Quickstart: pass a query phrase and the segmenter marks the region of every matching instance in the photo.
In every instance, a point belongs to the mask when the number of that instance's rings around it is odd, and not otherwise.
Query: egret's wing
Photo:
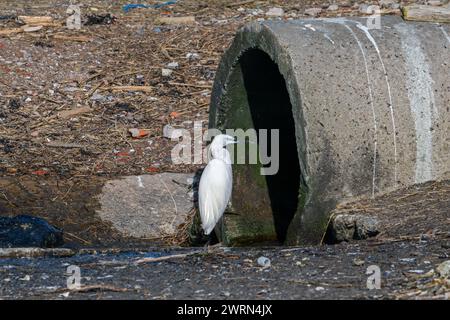
[[[231,195],[232,183],[232,178],[231,165],[217,159],[213,159],[208,164],[204,170],[201,177],[199,187],[199,207],[202,224],[205,234],[209,234],[214,228],[216,224],[220,219],[227,206]]]

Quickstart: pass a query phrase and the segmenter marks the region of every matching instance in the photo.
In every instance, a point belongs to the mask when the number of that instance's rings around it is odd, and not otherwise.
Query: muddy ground
[[[201,120],[206,129],[211,86],[220,57],[231,41],[236,30],[245,23],[266,17],[265,12],[272,6],[282,7],[286,12],[280,19],[303,18],[305,8],[324,7],[320,16],[358,15],[359,4],[354,1],[336,1],[340,6],[339,11],[326,11],[329,1],[245,1],[179,1],[176,5],[123,12],[122,7],[127,1],[88,0],[81,6],[83,22],[95,14],[113,14],[113,23],[85,25],[79,30],[68,30],[62,25],[46,27],[38,31],[0,35],[0,215],[30,214],[45,218],[65,231],[66,247],[73,251],[70,257],[0,258],[0,299],[87,298],[209,299],[240,299],[353,298],[372,299],[445,298],[450,285],[430,270],[449,258],[450,202],[450,182],[446,181],[406,189],[379,198],[341,206],[336,212],[371,214],[381,220],[381,233],[376,238],[353,243],[300,248],[217,248],[209,254],[201,248],[166,248],[158,243],[124,237],[94,214],[98,204],[96,197],[107,179],[133,174],[150,174],[160,172],[194,172],[199,166],[174,166],[170,160],[170,151],[174,143],[163,137],[163,128],[166,124],[189,129],[193,121]],[[7,0],[0,2],[0,30],[17,28],[16,15],[51,15],[55,21],[64,24],[69,1],[43,0],[36,1]],[[371,264],[379,265],[382,273],[382,289],[368,291],[366,269]],[[68,291],[66,270],[69,265],[79,265],[82,278],[80,291]],[[156,20],[161,17],[195,15],[196,24],[162,25]],[[162,261],[136,264],[136,259],[174,254],[189,254]],[[171,62],[179,63],[170,76],[163,76],[161,69]],[[271,259],[271,267],[265,269],[255,262],[261,255]],[[143,129],[146,135],[138,139],[130,137],[129,128]],[[146,86],[147,92],[119,89],[120,86]],[[97,252],[84,251],[80,248],[96,248]]]
[[[206,254],[205,249],[191,248],[167,251],[147,249],[138,252],[82,254],[64,258],[2,259],[0,270],[0,298],[7,299],[176,299],[381,299],[448,299],[449,283],[431,271],[444,261],[449,259],[449,234],[425,239],[381,242],[364,241],[359,243],[328,246],[295,248],[215,248],[213,252]],[[381,273],[381,289],[368,290],[366,270],[371,265],[379,266]],[[76,290],[67,290],[68,266],[79,266],[81,274],[81,287]],[[182,255],[164,261],[136,263],[141,258],[175,254]],[[256,260],[263,255],[271,260],[271,266],[266,268],[259,265]]]

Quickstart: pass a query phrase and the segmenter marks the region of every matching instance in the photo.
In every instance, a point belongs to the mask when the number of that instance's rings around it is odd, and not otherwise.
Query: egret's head
[[[239,143],[238,142],[233,136],[232,136],[224,134],[220,134],[220,135],[215,136],[211,144],[211,147],[214,148],[221,148],[225,147],[229,144]]]

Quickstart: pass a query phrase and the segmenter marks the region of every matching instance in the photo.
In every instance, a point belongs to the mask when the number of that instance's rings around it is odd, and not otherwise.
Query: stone
[[[375,236],[379,233],[378,226],[378,221],[376,218],[367,216],[360,215],[344,214],[337,214],[332,220],[330,227],[331,242],[338,242],[356,240],[360,240]]]
[[[340,7],[336,4],[331,4],[327,9],[327,11],[337,11],[339,8]]]
[[[380,0],[379,2],[379,6],[382,8],[386,8],[384,9],[390,8],[393,3],[395,3],[395,1],[393,0]]]
[[[200,57],[198,53],[187,53],[186,56],[187,59],[190,60],[198,60]]]
[[[51,225],[44,219],[26,215],[21,215],[14,217],[0,217],[0,247],[6,248],[21,247],[34,247],[51,248],[63,245],[63,231]]]
[[[442,277],[450,277],[450,260],[447,260],[443,262],[436,268],[437,273]]]
[[[305,13],[305,15],[316,17],[317,16],[322,12],[322,9],[320,8],[308,8],[310,9],[306,9],[304,13]]]
[[[284,14],[284,10],[281,8],[276,7],[272,7],[266,12],[266,16],[275,17],[282,17]]]
[[[411,117],[410,105],[398,101],[410,101],[409,93],[420,91],[411,105],[419,105],[428,108],[434,92],[437,100],[444,101],[450,97],[449,90],[439,90],[448,84],[448,77],[443,68],[438,67],[447,64],[448,50],[445,46],[445,34],[433,24],[406,22],[400,16],[382,15],[380,20],[384,33],[366,29],[366,22],[356,17],[346,17],[349,25],[363,27],[356,29],[359,41],[347,41],[350,32],[338,24],[343,22],[332,19],[302,19],[296,22],[274,21],[249,24],[238,31],[231,47],[223,55],[216,74],[210,100],[209,127],[221,130],[229,128],[251,128],[269,124],[272,128],[285,128],[280,137],[280,154],[286,155],[280,164],[278,173],[268,178],[260,175],[260,166],[247,163],[233,167],[233,183],[232,204],[238,214],[224,216],[224,242],[228,245],[272,241],[283,242],[287,245],[317,244],[321,242],[331,214],[341,204],[372,197],[374,192],[380,195],[412,186],[417,181],[430,181],[446,179],[449,171],[448,150],[434,148],[432,155],[428,154],[421,171],[415,172],[417,157],[402,157],[403,152],[417,152],[416,128],[422,128],[425,135],[431,132],[421,127],[423,114],[416,110],[417,118]],[[393,99],[397,123],[405,138],[398,140],[398,161],[392,160],[396,152],[391,145],[396,136],[390,116],[377,116],[378,128],[387,128],[388,133],[375,137],[366,131],[374,125],[367,104],[368,81],[356,81],[366,72],[364,63],[355,64],[355,53],[361,58],[360,46],[373,48],[375,44],[380,52],[397,52],[405,59],[397,59],[394,54],[384,58],[385,68],[369,68],[371,85],[385,102]],[[449,118],[448,113],[442,113],[433,129],[433,137],[446,137],[448,133],[444,124]],[[261,74],[274,69],[274,76],[261,79]],[[419,56],[413,53],[407,46],[421,49]],[[378,142],[376,152],[371,151],[374,141]],[[442,24],[443,31],[450,33],[448,25]],[[347,88],[341,83],[351,83],[356,87]],[[422,31],[411,37],[416,27]],[[391,83],[391,91],[386,90],[386,82]],[[431,41],[426,45],[419,45],[425,41]],[[401,69],[406,73],[395,72]],[[410,87],[415,90],[403,90]],[[358,121],[353,121],[357,114]]]
[[[193,207],[193,200],[188,191],[190,185],[187,181],[192,181],[194,174],[176,173],[162,173],[151,175],[129,176],[122,179],[112,180],[106,182],[99,197],[101,208],[97,210],[98,215],[105,221],[110,222],[115,229],[126,236],[141,238],[161,238],[168,235],[176,235],[178,226],[186,222]]]

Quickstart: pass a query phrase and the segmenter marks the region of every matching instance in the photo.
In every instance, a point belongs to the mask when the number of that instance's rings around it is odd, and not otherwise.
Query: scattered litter
[[[410,273],[419,274],[423,274],[424,272],[424,270],[416,269],[412,270],[408,270],[407,272]]]
[[[80,107],[74,109],[62,111],[58,113],[58,117],[61,118],[66,119],[71,118],[77,115],[79,115],[85,113],[91,112],[93,110],[89,107]]]
[[[271,266],[271,262],[269,258],[262,256],[257,259],[258,266],[259,264],[261,267],[268,268]]]

